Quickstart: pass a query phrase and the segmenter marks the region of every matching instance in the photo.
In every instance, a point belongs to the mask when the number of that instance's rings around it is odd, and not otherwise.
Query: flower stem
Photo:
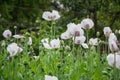
[[[89,35],[89,30],[87,29],[86,28],[86,32],[87,36],[86,34],[87,39],[87,43],[88,45]]]

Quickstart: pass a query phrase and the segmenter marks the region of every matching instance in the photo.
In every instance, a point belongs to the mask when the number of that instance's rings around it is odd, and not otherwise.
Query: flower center
[[[77,40],[78,45],[81,41],[79,40]]]
[[[75,31],[75,36],[80,36],[80,32],[79,31]]]
[[[90,27],[88,23],[87,25],[86,23],[85,28],[89,28]]]
[[[10,34],[7,34],[7,37],[10,37]]]

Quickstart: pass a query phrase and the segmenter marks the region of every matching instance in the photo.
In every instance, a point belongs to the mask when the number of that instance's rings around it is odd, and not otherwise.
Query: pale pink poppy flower
[[[109,40],[109,47],[112,52],[118,52],[119,50],[119,49],[115,41],[113,40]]]
[[[5,30],[3,33],[3,37],[6,38],[7,38],[12,36],[12,32],[9,30]]]
[[[80,26],[75,24],[76,23],[69,23],[67,26],[67,31],[68,31],[70,35],[75,36],[83,36],[84,34],[83,28],[82,30]]]
[[[109,36],[110,34],[111,32],[112,34],[112,31],[110,27],[104,27],[103,31],[105,36]]]
[[[89,40],[89,44],[93,46],[97,46],[98,44],[98,38],[92,38]]]
[[[87,18],[85,20],[84,18],[81,22],[82,28],[85,29],[91,29],[94,25],[94,23],[91,19]]]
[[[75,44],[81,44],[85,42],[86,38],[85,36],[78,36],[80,37],[75,37]]]
[[[112,40],[116,42],[117,45],[118,43],[118,41],[116,35],[114,33],[110,33],[108,41],[110,42]]]
[[[42,18],[48,21],[55,20],[59,19],[60,17],[59,13],[57,12],[59,11],[53,10],[51,11],[53,12],[46,11],[43,13]]]
[[[111,52],[107,57],[108,64],[113,67],[115,65],[116,68],[120,69],[120,55],[116,53],[115,54],[111,54]]]
[[[46,41],[44,42],[43,40],[44,40],[46,39],[43,39],[42,41],[44,47],[48,49],[51,49],[60,48],[60,40],[58,39],[53,39],[49,42],[47,38]]]
[[[18,53],[19,53],[23,51],[24,50],[15,43],[12,43],[7,46],[7,50],[10,54],[10,57],[14,56]]]

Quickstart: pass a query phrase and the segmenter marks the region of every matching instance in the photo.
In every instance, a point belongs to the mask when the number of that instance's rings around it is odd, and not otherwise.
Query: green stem
[[[87,39],[87,43],[88,45],[89,37],[89,31],[90,30],[86,29]]]
[[[106,35],[105,40],[105,49],[107,53],[109,49],[110,48],[107,48],[108,37]]]
[[[11,76],[10,78],[10,60],[8,58],[8,80],[10,80]]]
[[[51,24],[51,37],[55,37],[55,27],[54,24],[55,26],[55,21],[52,21]]]
[[[13,64],[12,68],[13,72],[12,70],[13,74],[13,80],[15,80],[14,76],[15,78],[15,68],[14,61],[14,57],[12,57],[12,66]]]

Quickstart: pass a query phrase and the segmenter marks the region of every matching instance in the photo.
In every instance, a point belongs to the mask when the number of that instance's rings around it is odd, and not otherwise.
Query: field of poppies
[[[118,29],[116,32],[112,31],[110,27],[106,27],[105,26],[103,30],[101,30],[104,34],[104,38],[94,37],[90,37],[90,32],[93,27],[94,27],[94,23],[92,19],[88,18],[83,19],[80,23],[75,23],[71,22],[66,25],[66,30],[63,30],[60,35],[58,34],[59,30],[57,26],[56,25],[57,20],[64,16],[60,16],[59,12],[55,10],[51,10],[53,11],[45,11],[42,15],[43,20],[44,18],[44,22],[48,23],[48,29],[42,28],[41,27],[39,32],[37,36],[30,35],[32,34],[28,32],[24,34],[19,33],[19,34],[16,32],[17,26],[14,26],[14,31],[9,30],[11,29],[7,29],[0,35],[3,35],[4,39],[0,41],[0,72],[0,80],[120,80],[120,53],[118,35],[120,35],[120,31]],[[96,36],[98,36],[101,34],[97,31]]]

